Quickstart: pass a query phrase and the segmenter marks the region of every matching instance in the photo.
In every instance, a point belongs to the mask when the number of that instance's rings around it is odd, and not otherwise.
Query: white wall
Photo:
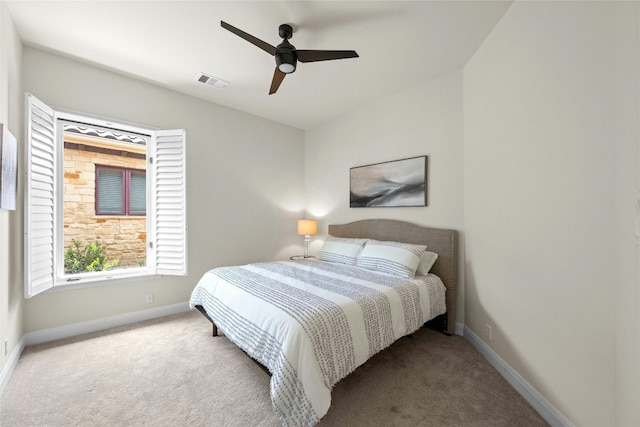
[[[304,133],[299,130],[216,105],[96,67],[25,46],[23,62],[24,88],[45,102],[59,107],[161,128],[186,128],[187,134],[188,277],[173,277],[57,292],[50,292],[28,299],[25,305],[25,333],[117,315],[150,308],[185,302],[202,273],[213,267],[286,257],[302,250],[302,243],[296,233],[296,220],[304,214]],[[145,304],[145,294],[154,292],[154,304]]]
[[[640,300],[638,247],[640,240],[631,231],[635,229],[634,200],[640,197],[640,188],[638,164],[640,159],[640,115],[639,111],[640,85],[640,9],[635,1],[635,10],[629,6],[617,8],[614,15],[615,22],[616,108],[616,157],[615,161],[616,179],[616,219],[615,254],[617,262],[616,293],[616,424],[622,426],[640,425],[640,342]]]
[[[619,2],[515,2],[464,69],[464,219],[466,238],[466,326],[483,338],[486,323],[493,327],[493,340],[486,343],[577,426],[640,425],[638,414],[638,255],[634,244],[633,211],[638,174],[638,4]]]
[[[21,265],[11,254],[21,249],[21,219],[19,211],[0,210],[0,350],[0,371],[2,371],[18,345],[22,335],[23,322],[22,273]],[[12,20],[4,2],[0,2],[0,122],[8,126],[9,131],[17,138],[18,144],[22,144],[22,104],[21,81],[21,59],[22,47]],[[8,351],[5,356],[4,350],[4,341],[8,339]],[[19,194],[17,203],[21,203],[22,199]],[[21,184],[19,178],[19,189]]]
[[[306,137],[305,163],[306,203],[308,215],[319,219],[319,237],[312,241],[311,252],[317,251],[327,231],[328,224],[339,224],[367,218],[392,218],[429,226],[462,230],[463,221],[462,186],[462,72],[454,72],[431,82],[387,98],[307,132]],[[428,154],[428,207],[382,208],[349,208],[349,171],[351,167]],[[459,280],[457,322],[464,322],[464,277],[461,273]],[[464,240],[461,232],[460,241],[462,248]]]

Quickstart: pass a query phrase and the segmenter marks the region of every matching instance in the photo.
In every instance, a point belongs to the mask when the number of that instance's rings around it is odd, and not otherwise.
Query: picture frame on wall
[[[354,208],[361,207],[422,207],[427,206],[427,173],[428,155],[354,167],[350,169],[350,207]]]
[[[0,124],[0,209],[16,210],[17,185],[17,139],[10,133],[5,124]]]

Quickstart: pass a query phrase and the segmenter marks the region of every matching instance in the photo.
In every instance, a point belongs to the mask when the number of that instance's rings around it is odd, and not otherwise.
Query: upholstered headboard
[[[336,225],[329,225],[329,234],[336,237],[366,238],[426,245],[429,251],[435,252],[440,256],[430,271],[440,277],[446,287],[447,323],[445,333],[454,334],[456,303],[458,246],[456,230],[425,227],[403,221],[383,219],[371,219],[358,221],[346,224]]]

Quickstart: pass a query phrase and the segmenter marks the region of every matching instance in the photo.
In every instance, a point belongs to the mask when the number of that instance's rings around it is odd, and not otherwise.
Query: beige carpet
[[[211,338],[210,322],[194,311],[182,314],[29,348],[24,352],[0,401],[0,423],[3,427],[26,426],[279,426],[279,421],[272,411],[269,395],[269,375],[224,337]],[[449,337],[428,328],[423,328],[412,337],[405,337],[366,363],[334,388],[331,408],[318,426],[541,426],[547,424],[505,381],[462,336]]]

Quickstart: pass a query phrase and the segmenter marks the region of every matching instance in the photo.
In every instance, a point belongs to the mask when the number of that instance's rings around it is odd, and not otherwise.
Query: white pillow
[[[421,257],[418,266],[416,270],[416,275],[421,275],[426,276],[438,258],[438,254],[430,251],[425,251]]]
[[[316,257],[318,260],[351,265],[355,265],[357,257],[361,250],[367,239],[347,238],[340,238],[331,236],[327,236],[321,248]]]
[[[427,246],[387,241],[368,240],[358,257],[356,263],[358,267],[381,272],[404,278],[413,279],[421,257]]]

